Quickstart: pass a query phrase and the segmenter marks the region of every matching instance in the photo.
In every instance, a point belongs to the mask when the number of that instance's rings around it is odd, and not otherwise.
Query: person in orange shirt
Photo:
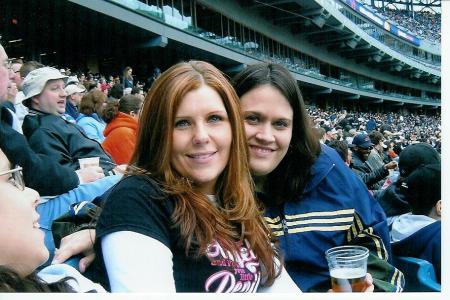
[[[117,164],[128,164],[134,151],[135,147],[139,116],[143,102],[139,97],[132,95],[127,95],[122,97],[119,101],[115,100],[108,103],[103,113],[103,118],[107,125],[104,131],[105,140],[103,141],[102,146],[105,151],[109,153]]]

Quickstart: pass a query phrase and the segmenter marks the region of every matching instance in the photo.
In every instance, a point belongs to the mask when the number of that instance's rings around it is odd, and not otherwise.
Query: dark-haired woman
[[[139,116],[141,111],[143,100],[136,96],[132,95],[126,95],[119,100],[121,101],[113,100],[108,103],[103,111],[103,119],[107,124],[104,133],[105,139],[102,144],[102,146],[111,156],[117,164],[128,164],[130,160],[135,148]]]
[[[392,291],[401,290],[403,281],[402,274],[387,262],[391,261],[388,229],[384,212],[355,174],[348,168],[334,150],[324,145],[320,145],[318,140],[313,134],[299,87],[289,71],[280,65],[262,63],[247,67],[234,78],[233,83],[241,103],[250,155],[250,168],[255,181],[259,199],[265,206],[266,221],[280,242],[288,272],[302,291],[327,291],[330,287],[330,277],[324,252],[332,247],[348,244],[364,245],[372,250],[368,270],[375,278],[385,280],[375,280],[374,284],[378,289]],[[367,291],[373,290],[371,280],[367,279]]]

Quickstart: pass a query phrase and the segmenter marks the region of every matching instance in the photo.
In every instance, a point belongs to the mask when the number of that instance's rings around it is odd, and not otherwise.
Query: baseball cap
[[[72,84],[78,84],[79,82],[79,80],[77,76],[69,76],[67,81],[67,85]]]
[[[373,144],[370,139],[370,138],[367,134],[363,133],[358,133],[353,139],[352,143],[352,147],[356,147],[355,146],[362,148],[367,148],[373,146]]]
[[[86,88],[82,85],[73,84],[69,84],[65,89],[67,96],[69,96],[75,93],[81,93],[86,91]]]
[[[22,85],[22,89],[24,94],[23,104],[28,107],[31,103],[30,99],[35,96],[40,94],[43,90],[46,84],[49,80],[62,79],[66,82],[67,80],[67,76],[63,75],[56,69],[52,67],[41,67],[43,68],[36,69],[30,72],[25,78]]]
[[[420,166],[409,175],[402,183],[401,187],[406,196],[406,199],[410,205],[414,214],[427,214],[436,203],[437,201],[441,200],[441,167],[440,162],[436,164],[428,164]]]
[[[401,151],[399,159],[399,168],[401,177],[406,177],[419,167],[426,164],[433,164],[440,163],[441,160],[440,155],[432,146],[426,143],[417,143],[408,146]]]

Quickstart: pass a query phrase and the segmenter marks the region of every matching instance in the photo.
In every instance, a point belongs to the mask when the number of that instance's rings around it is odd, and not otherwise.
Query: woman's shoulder
[[[133,175],[125,176],[116,186],[113,190],[126,190],[131,189],[138,190],[142,191],[146,193],[164,195],[161,187],[157,180],[148,175],[144,174]]]
[[[106,292],[104,288],[99,284],[93,282],[84,276],[74,268],[72,266],[65,264],[57,264],[48,266],[41,270],[37,275],[41,279],[48,284],[59,282],[57,281],[68,279],[67,284],[76,292],[82,293],[93,292]]]

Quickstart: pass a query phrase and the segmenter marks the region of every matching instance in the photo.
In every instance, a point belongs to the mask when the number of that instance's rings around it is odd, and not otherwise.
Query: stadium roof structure
[[[376,18],[371,19],[364,15],[353,10],[344,1],[310,0],[240,0],[239,2],[247,9],[251,9],[261,15],[264,19],[269,20],[276,26],[287,28],[300,39],[304,37],[306,42],[321,47],[325,47],[328,51],[337,53],[344,58],[356,60],[358,64],[363,64],[381,71],[399,75],[408,75],[410,79],[423,82],[425,80],[435,84],[440,82],[440,50],[431,50],[429,54],[439,57],[439,63],[433,64],[418,60],[407,53],[400,51],[404,48],[426,50],[412,43],[415,37],[406,39],[385,30],[384,21]],[[387,45],[388,38],[394,44],[404,44],[396,49]],[[313,56],[319,54],[316,53],[307,53]],[[303,43],[306,52],[307,44]],[[411,54],[418,50],[410,50]],[[375,37],[383,35],[382,39]]]
[[[359,0],[362,2],[370,5],[374,7],[395,9],[396,10],[405,10],[413,12],[418,11],[430,11],[436,13],[441,13],[441,0]]]

